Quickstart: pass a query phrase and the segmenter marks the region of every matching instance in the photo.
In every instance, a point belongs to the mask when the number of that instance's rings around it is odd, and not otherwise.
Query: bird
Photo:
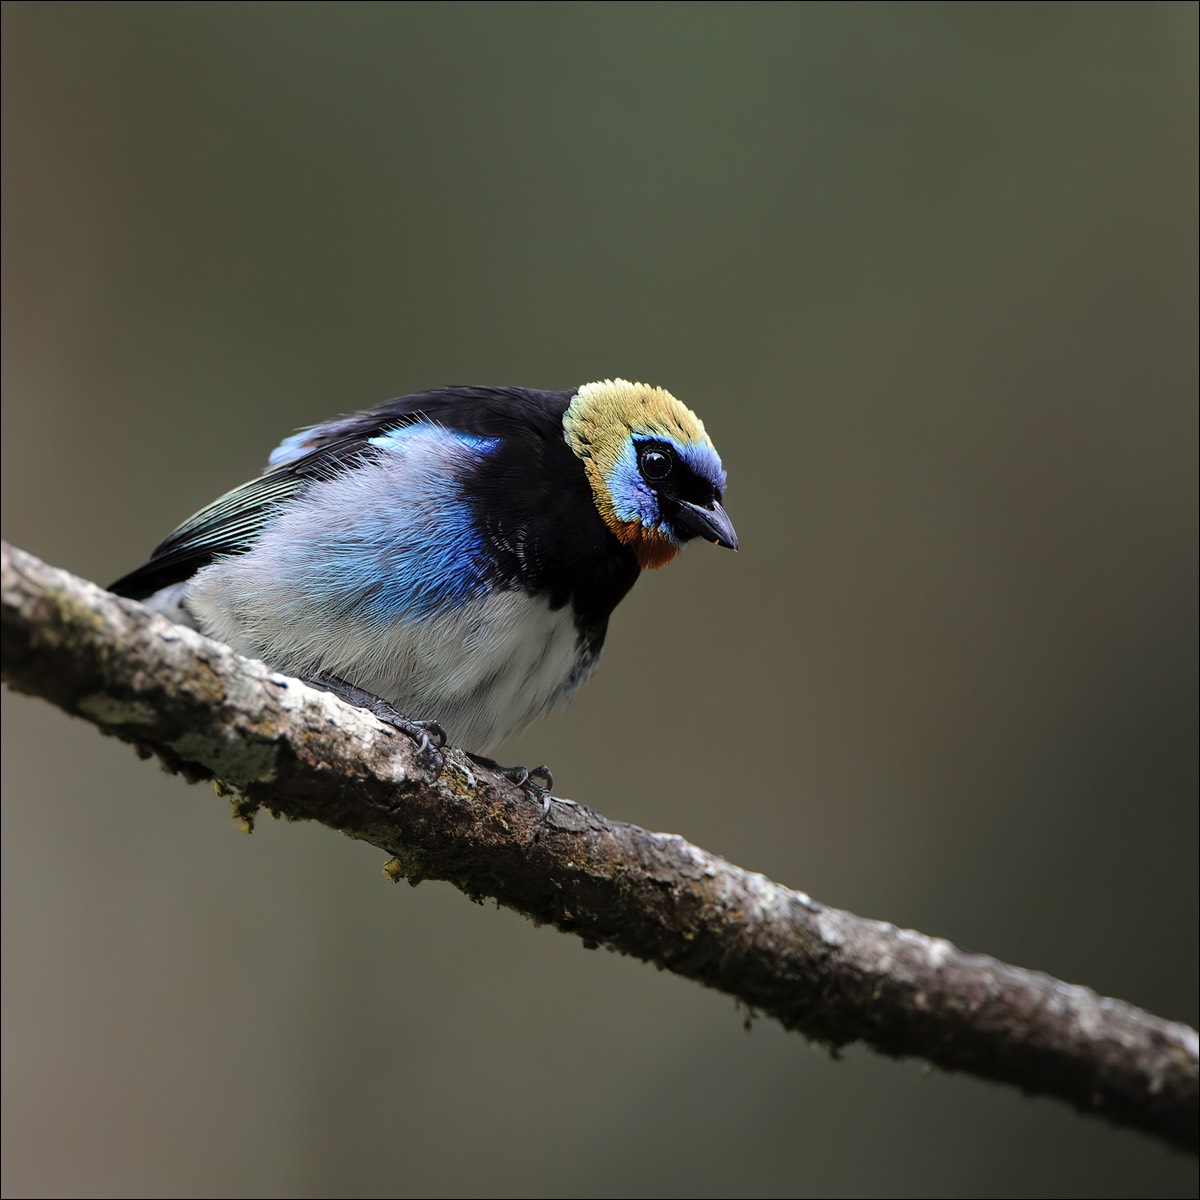
[[[218,498],[175,529],[141,566],[112,583],[109,590],[142,603],[282,672],[339,695],[413,737],[437,777],[447,742],[534,791],[554,786],[549,768],[502,767],[489,756],[506,738],[567,703],[597,666],[611,614],[643,571],[663,567],[695,538],[737,551],[738,538],[723,504],[727,473],[701,419],[664,388],[614,377],[562,391],[482,386],[450,386],[411,394],[295,432],[273,450],[263,474]]]

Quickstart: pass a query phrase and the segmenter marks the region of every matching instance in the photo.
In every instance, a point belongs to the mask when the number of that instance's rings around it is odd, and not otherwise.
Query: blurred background
[[[505,760],[552,762],[562,793],[624,820],[675,833],[832,904],[908,926],[1197,1022],[1197,8],[1194,4],[890,5],[606,4],[4,4],[3,533],[21,546],[103,584],[137,564],[182,517],[259,470],[272,446],[296,427],[409,391],[457,381],[562,388],[616,373],[665,385],[700,412],[725,460],[740,555],[700,547],[639,584],[615,615],[603,667],[567,712],[505,747]],[[1197,1190],[1195,1162],[1049,1102],[852,1049],[839,1061],[696,986],[468,900],[444,884],[392,888],[380,853],[319,828],[263,822],[247,839],[217,800],[35,700],[3,695],[3,1165],[6,1196],[1188,1196]]]

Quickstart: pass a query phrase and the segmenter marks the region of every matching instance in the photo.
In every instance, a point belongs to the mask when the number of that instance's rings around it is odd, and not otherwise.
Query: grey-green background
[[[258,470],[271,446],[296,426],[440,382],[566,386],[617,373],[666,385],[701,413],[725,459],[741,554],[700,547],[640,584],[616,614],[603,667],[569,711],[509,744],[506,758],[552,762],[564,792],[615,817],[674,832],[829,903],[915,927],[1194,1023],[1197,1017],[1196,5],[317,4],[4,5],[4,535],[101,583],[132,567],[180,518]],[[839,1063],[718,995],[465,899],[445,885],[392,888],[379,853],[319,828],[264,823],[247,839],[207,788],[190,788],[40,703],[4,695],[4,1193],[34,1196],[1194,1196],[1193,1162],[1056,1105],[851,1049]]]

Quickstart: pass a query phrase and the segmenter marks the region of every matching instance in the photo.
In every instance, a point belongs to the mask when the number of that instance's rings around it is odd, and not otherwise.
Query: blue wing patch
[[[267,473],[231,491],[193,515],[158,546],[148,563],[109,586],[120,594],[143,600],[161,588],[184,580],[223,556],[244,555],[277,528],[288,562],[275,564],[309,581],[301,589],[322,596],[339,595],[342,606],[371,612],[418,615],[446,609],[480,587],[482,543],[461,497],[461,482],[481,455],[492,452],[499,440],[436,424],[416,413],[391,414],[392,427],[364,423],[364,414],[332,421],[288,437],[272,455]],[[292,516],[303,512],[303,524],[294,530]]]
[[[463,493],[463,484],[499,440],[466,434],[424,421],[370,437],[355,466],[321,480],[310,480],[308,490],[271,513],[253,549],[231,566],[231,584],[242,602],[268,604],[291,621],[317,612],[329,623],[355,616],[378,620],[381,629],[394,620],[419,620],[450,611],[488,590],[488,574],[492,565],[482,532]],[[246,523],[254,518],[235,516],[231,520]]]

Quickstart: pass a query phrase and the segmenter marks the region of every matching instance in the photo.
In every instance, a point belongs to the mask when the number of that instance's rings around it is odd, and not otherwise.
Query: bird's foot
[[[543,764],[530,769],[524,766],[505,767],[492,759],[468,752],[468,757],[479,766],[495,770],[511,783],[521,788],[529,798],[541,803],[544,815],[550,809],[551,791],[554,785],[553,775],[549,767]]]
[[[444,759],[440,751],[446,746],[447,736],[441,724],[434,720],[413,720],[402,715],[388,702],[380,697],[334,676],[319,674],[304,679],[311,685],[330,692],[354,706],[369,711],[385,724],[406,734],[416,743],[417,760],[428,773],[429,782],[435,782],[440,776],[444,767]]]

